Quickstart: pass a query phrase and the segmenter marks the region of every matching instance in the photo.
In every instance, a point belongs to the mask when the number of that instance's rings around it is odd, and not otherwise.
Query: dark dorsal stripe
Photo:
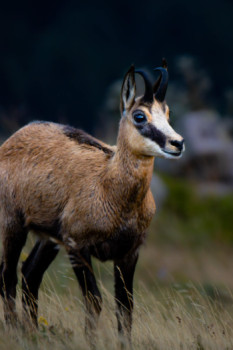
[[[141,135],[150,139],[155,142],[162,148],[166,147],[165,146],[166,141],[166,137],[163,132],[162,132],[159,130],[153,125],[149,123],[144,126],[137,126],[137,128]]]
[[[74,128],[70,126],[63,126],[62,128],[65,135],[71,139],[75,140],[76,141],[80,144],[85,144],[96,148],[111,156],[115,153],[110,149],[101,145],[97,140],[90,135],[79,129]]]

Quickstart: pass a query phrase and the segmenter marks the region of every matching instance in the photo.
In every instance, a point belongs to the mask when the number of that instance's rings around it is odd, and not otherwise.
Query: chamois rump
[[[37,326],[38,291],[44,273],[56,256],[61,244],[65,246],[82,291],[87,309],[86,324],[86,332],[92,332],[95,328],[101,309],[101,297],[92,268],[91,255],[103,261],[113,260],[114,264],[116,311],[119,333],[130,337],[133,303],[133,277],[140,247],[144,241],[147,229],[155,212],[155,203],[150,189],[150,185],[155,157],[179,158],[184,150],[184,139],[175,132],[169,123],[169,109],[165,101],[165,97],[168,81],[167,67],[164,60],[162,67],[156,68],[159,76],[154,85],[143,70],[135,70],[133,65],[126,74],[122,85],[120,107],[122,116],[120,122],[116,146],[110,146],[75,128],[49,122],[33,122],[14,133],[0,148],[0,229],[2,241],[3,253],[0,271],[0,292],[3,299],[5,317],[6,321],[12,323],[17,317],[15,304],[18,260],[29,231],[35,232],[39,238],[22,267],[22,299],[25,317]],[[136,97],[135,73],[141,75],[144,80],[145,88],[143,96]]]

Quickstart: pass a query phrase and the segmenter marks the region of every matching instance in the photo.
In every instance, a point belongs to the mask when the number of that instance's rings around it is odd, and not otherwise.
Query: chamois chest
[[[131,211],[122,211],[120,218],[116,226],[111,228],[113,229],[108,232],[102,232],[102,234],[96,231],[96,237],[99,237],[95,242],[90,244],[89,247],[91,254],[102,261],[111,260],[119,260],[123,259],[126,255],[130,254],[134,254],[137,250],[143,243],[145,239],[146,235],[146,231],[150,223],[155,211],[154,201],[150,192],[147,198],[143,202],[140,207]]]
[[[130,254],[134,254],[137,250],[143,243],[147,234],[144,231],[142,234],[138,235],[133,234],[133,232],[126,231],[126,232],[123,231],[116,234],[115,236],[98,243],[94,244],[89,247],[90,253],[97,258],[102,261],[111,260],[119,260],[123,259],[126,255]]]

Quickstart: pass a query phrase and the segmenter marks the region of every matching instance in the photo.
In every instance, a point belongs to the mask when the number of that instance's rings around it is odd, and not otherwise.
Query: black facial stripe
[[[152,124],[149,123],[144,126],[137,126],[137,128],[141,135],[150,139],[155,142],[162,148],[164,148],[166,143],[166,136]]]

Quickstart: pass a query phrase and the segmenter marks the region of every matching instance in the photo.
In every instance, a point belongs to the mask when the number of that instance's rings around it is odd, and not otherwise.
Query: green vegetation
[[[212,196],[206,197],[201,197],[196,194],[195,190],[195,185],[184,179],[174,179],[164,176],[164,180],[169,189],[169,195],[162,210],[154,220],[152,230],[156,230],[156,240],[162,241],[169,244],[188,244],[194,247],[202,245],[215,243],[222,244],[233,244],[232,214],[233,212],[233,200],[232,195],[221,197],[216,197]]]

